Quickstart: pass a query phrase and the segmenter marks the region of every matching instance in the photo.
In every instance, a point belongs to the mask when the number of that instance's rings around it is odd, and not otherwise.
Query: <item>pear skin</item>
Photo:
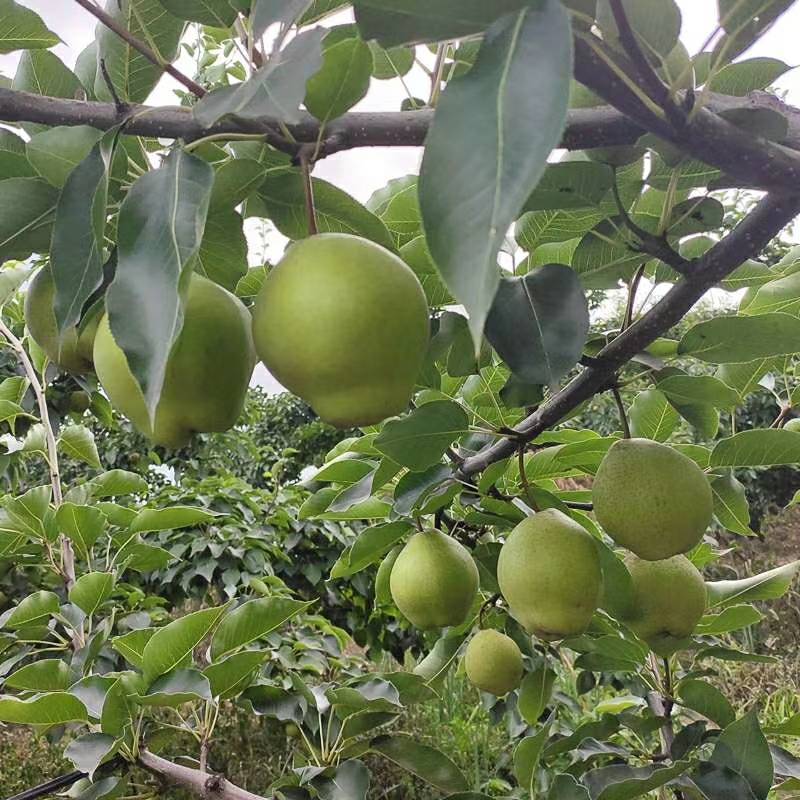
[[[466,674],[471,683],[481,690],[501,697],[519,687],[523,672],[522,654],[517,644],[508,636],[494,629],[486,629],[477,632],[470,641],[465,652],[464,662]]]

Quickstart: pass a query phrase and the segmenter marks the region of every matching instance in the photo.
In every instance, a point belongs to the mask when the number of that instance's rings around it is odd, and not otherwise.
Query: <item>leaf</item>
[[[536,725],[550,700],[556,677],[555,672],[549,668],[541,666],[526,675],[520,687],[518,701],[518,709],[524,720],[530,725]]]
[[[160,531],[193,526],[209,522],[216,517],[217,513],[202,508],[191,506],[172,506],[167,508],[155,509],[144,509],[138,512],[132,522],[130,528],[131,533],[136,532],[141,533],[155,531]]]
[[[745,96],[751,92],[766,88],[790,69],[788,65],[777,59],[766,57],[759,57],[742,60],[725,66],[714,74],[706,85],[711,91],[734,96]]]
[[[227,0],[159,0],[162,6],[177,18],[192,21],[219,28],[226,28],[232,26],[236,17],[236,11]],[[255,37],[260,37],[261,33],[255,33]]]
[[[202,240],[195,267],[195,271],[231,291],[235,290],[239,282],[248,272],[247,252],[248,248],[241,215],[237,211],[227,210],[210,214],[206,221]]]
[[[123,201],[118,221],[118,265],[115,278],[105,297],[111,331],[116,342],[125,353],[130,371],[141,388],[150,417],[154,415],[163,384],[169,352],[182,327],[183,307],[179,291],[199,249],[213,181],[213,169],[205,162],[176,148],[164,161],[162,166],[138,179]]]
[[[81,701],[72,694],[61,692],[55,692],[36,696],[27,700],[22,700],[5,696],[0,696],[0,721],[4,722],[28,725],[61,725],[70,722],[84,722],[87,718],[86,709]]]
[[[308,8],[312,4],[310,0],[254,0],[251,23],[254,37],[257,39],[262,37],[267,28],[275,23],[279,22],[287,26],[295,22]]]
[[[636,33],[636,37],[647,54],[654,54],[665,57],[671,52],[677,43],[681,28],[681,12],[674,0],[623,0],[622,5],[627,18]],[[617,43],[619,35],[609,0],[598,0],[597,23],[605,38]]]
[[[222,623],[213,637],[211,649],[213,659],[217,659],[245,645],[262,638],[283,625],[295,616],[311,606],[315,601],[306,602],[280,597],[267,597],[248,601],[231,612]]]
[[[367,528],[361,532],[356,540],[349,549],[346,559],[340,558],[331,570],[330,578],[349,577],[381,559],[390,549],[412,529],[411,523],[401,520]]]
[[[586,342],[590,324],[587,300],[576,273],[568,267],[551,263],[522,277],[502,278],[486,321],[486,337],[515,375],[525,383],[552,386],[569,372],[580,359]]]
[[[314,778],[311,782],[320,800],[366,800],[370,783],[370,772],[362,762],[357,760],[347,760],[325,774]]]
[[[543,211],[526,213],[515,224],[515,237],[519,246],[530,253],[544,245],[564,242],[582,237],[602,221],[604,215],[600,212],[584,210],[572,211]]]
[[[458,39],[485,30],[497,18],[535,4],[532,0],[497,0],[490,4],[477,0],[439,0],[435,6],[420,0],[358,0],[355,4],[356,18],[364,39],[376,39],[385,47],[418,42]]]
[[[166,674],[161,676],[152,683],[145,694],[137,697],[137,702],[144,706],[167,707],[175,708],[185,703],[200,700],[210,701],[212,697],[208,678],[202,673],[195,669],[176,669]]]
[[[800,560],[798,560],[757,575],[738,580],[730,580],[710,582],[706,583],[710,608],[760,600],[771,600],[779,598],[787,592],[800,568]]]
[[[29,595],[20,601],[11,614],[5,621],[4,627],[13,630],[43,623],[59,612],[60,606],[58,596],[52,592],[44,590],[40,590]]]
[[[154,628],[144,628],[131,631],[123,635],[115,637],[111,642],[112,647],[116,650],[134,667],[141,668],[144,649],[151,638],[158,630]]]
[[[567,774],[557,774],[554,777],[549,789],[546,800],[590,800],[588,790],[571,775]]]
[[[453,477],[453,472],[450,466],[442,464],[437,464],[422,472],[408,472],[397,482],[394,493],[394,511],[399,515],[407,515],[416,508]]]
[[[64,756],[70,760],[75,765],[76,769],[87,774],[91,781],[96,770],[105,759],[114,752],[116,741],[114,737],[103,733],[85,733],[72,740],[65,749]]]
[[[90,153],[97,142],[103,135],[102,131],[85,126],[60,126],[49,128],[32,136],[26,145],[26,156],[38,174],[58,189],[64,186],[70,174]]]
[[[756,712],[751,710],[740,719],[727,725],[717,740],[710,762],[718,767],[727,767],[742,775],[747,781],[758,800],[765,800],[772,786],[773,776],[773,762],[769,747],[759,724]]]
[[[44,659],[24,666],[6,678],[3,685],[7,688],[37,692],[60,691],[66,690],[75,681],[72,671],[66,663],[59,659]]]
[[[763,619],[763,615],[751,605],[744,604],[727,607],[719,614],[705,615],[698,624],[695,631],[696,635],[714,636],[746,628],[756,624]]]
[[[500,279],[496,257],[509,228],[544,171],[549,153],[559,142],[565,119],[571,70],[571,35],[568,15],[558,0],[544,0],[534,9],[500,19],[485,37],[476,64],[466,75],[451,81],[440,99],[428,136],[419,179],[420,202],[429,248],[446,285],[468,313],[473,340],[477,348]],[[537,74],[535,90],[531,91],[530,74]],[[502,4],[495,2],[490,5],[492,14]],[[440,6],[423,5],[440,14]],[[462,2],[457,16],[467,11]],[[364,5],[357,6],[357,15],[363,13]]]
[[[61,40],[56,34],[49,30],[38,14],[13,0],[0,0],[0,53],[8,53],[18,50],[31,50],[39,48],[46,49],[57,45]]]
[[[35,177],[36,173],[26,156],[26,143],[23,138],[8,130],[2,129],[0,133],[0,178],[23,177]]]
[[[241,692],[250,682],[255,672],[263,663],[266,655],[261,651],[243,651],[229,656],[204,668],[203,673],[209,681],[212,697],[222,700],[231,699]]]
[[[98,25],[96,30],[97,62],[105,61],[109,76],[119,97],[133,103],[144,102],[163,74],[163,69],[155,64],[106,26]],[[185,25],[184,21],[167,12],[159,0],[106,0],[106,11],[121,27],[130,32],[133,38],[146,42],[168,62],[174,61],[178,54],[180,41]],[[98,100],[113,101],[111,93],[99,69],[95,79],[94,92]]]
[[[221,606],[191,613],[170,623],[166,626],[157,630],[145,646],[142,656],[142,669],[146,680],[150,681],[178,667],[209,634],[217,624],[227,609],[227,606]]]
[[[378,753],[432,785],[446,792],[459,792],[468,790],[468,783],[456,765],[446,755],[431,747],[419,743],[411,737],[399,735],[378,737],[370,743],[370,749]]]
[[[383,222],[348,194],[332,184],[317,178],[312,180],[317,224],[320,233],[346,233],[369,239],[389,249],[394,249],[393,238]],[[303,180],[298,172],[294,171],[269,178],[259,190],[256,196],[263,206],[263,215],[271,220],[280,233],[293,240],[299,240],[309,235]]]
[[[460,436],[468,430],[469,421],[466,413],[460,405],[450,400],[434,400],[413,410],[409,415],[388,420],[374,442],[374,447],[397,463],[415,470],[424,470],[439,462],[446,449]]]
[[[583,779],[593,800],[628,800],[646,795],[649,792],[666,784],[686,771],[689,766],[689,762],[678,762],[670,766],[660,767],[655,766],[641,767],[632,767],[625,765],[618,765],[603,767],[585,773]]]
[[[750,511],[744,487],[731,473],[721,476],[714,477],[710,482],[713,495],[714,514],[721,525],[732,532],[747,536],[755,534],[750,528]]]
[[[591,161],[564,161],[547,166],[538,184],[526,201],[524,208],[525,212],[597,209],[600,203],[610,190],[614,182],[614,172],[609,166]],[[553,239],[553,241],[563,241],[563,239]]]
[[[42,96],[74,99],[83,89],[79,80],[54,53],[44,50],[25,50],[21,55],[11,88],[15,91],[28,91]],[[30,135],[47,128],[42,125],[26,123],[20,125]]]
[[[711,452],[710,467],[742,467],[792,465],[800,462],[800,433],[782,429],[745,430],[728,438],[718,441]]]
[[[772,356],[792,354],[800,349],[800,318],[785,313],[776,312],[749,316],[723,316],[704,321],[692,327],[681,339],[678,351],[680,355],[691,355],[703,361],[714,363],[742,363]]]
[[[454,303],[453,299],[442,281],[437,268],[431,256],[424,236],[418,236],[400,248],[400,254],[403,259],[416,275],[425,293],[429,307],[435,308]],[[397,234],[395,229],[393,233]]]
[[[728,767],[720,767],[708,762],[701,762],[690,776],[693,782],[702,793],[702,797],[708,800],[728,800],[728,798],[736,798],[736,800],[756,800],[755,796],[750,788],[748,783],[744,777]]]
[[[628,413],[632,434],[636,437],[648,438],[660,442],[665,442],[674,430],[679,422],[679,414],[672,406],[663,392],[658,389],[648,389],[639,393],[630,407]]]
[[[241,119],[256,119],[267,115],[287,123],[299,122],[299,109],[305,95],[306,83],[322,66],[321,46],[324,29],[315,29],[300,33],[279,53],[271,57],[266,65],[257,71],[245,82],[223,87],[210,92],[196,103],[193,109],[194,118],[205,127],[210,127],[225,116],[234,116]]]
[[[57,204],[51,250],[51,270],[55,289],[54,310],[59,332],[62,336],[69,329],[78,324],[84,305],[103,280],[104,238],[110,165],[118,133],[116,127],[104,135],[91,149],[87,156],[72,170],[67,178]]]
[[[426,681],[427,685],[433,687],[442,682],[447,673],[452,666],[468,634],[450,632],[440,637],[430,652],[414,669],[414,674],[423,677]]]
[[[554,717],[551,715],[538,732],[532,736],[528,736],[521,740],[514,750],[513,760],[514,764],[514,773],[520,785],[530,790],[533,797],[535,789],[535,780],[543,749]]]
[[[115,469],[103,473],[93,478],[91,482],[91,488],[92,496],[98,498],[114,497],[135,494],[145,494],[148,490],[148,484],[141,476],[135,473],[119,469]]]
[[[677,693],[678,698],[683,705],[706,717],[717,724],[721,729],[735,721],[735,712],[729,701],[725,697],[716,687],[704,681],[697,679],[690,679],[679,682]]]
[[[373,59],[373,68],[372,73],[373,77],[379,80],[388,80],[405,76],[413,68],[415,61],[415,49],[411,47],[397,47],[386,49],[375,42],[370,42],[370,48]]]
[[[779,735],[796,737],[800,736],[800,713],[796,713],[786,720],[778,725],[768,727],[764,729],[764,733],[771,735]]]
[[[368,209],[382,219],[393,236],[397,247],[401,248],[418,239],[424,241],[417,185],[419,178],[415,175],[409,175],[389,181],[386,185],[372,194],[366,205]]]
[[[89,429],[81,425],[70,425],[62,430],[58,440],[58,443],[65,453],[77,460],[99,469],[101,465],[93,434]]]
[[[58,195],[57,190],[40,178],[10,178],[0,181],[0,261],[12,259],[26,260],[33,252],[44,253],[49,252],[52,227]]]
[[[98,508],[65,502],[56,511],[56,522],[60,530],[73,544],[78,552],[84,559],[89,560],[89,552],[105,529],[106,517]]]
[[[231,211],[243,202],[263,181],[267,171],[266,166],[255,159],[255,158],[230,158],[220,166],[216,168],[214,184],[210,200],[210,212]]]
[[[685,405],[698,404],[709,404],[717,408],[730,409],[738,404],[739,396],[737,392],[718,378],[704,375],[673,375],[657,382],[658,389],[672,402]]]
[[[80,576],[70,590],[69,595],[69,600],[83,610],[88,616],[92,616],[98,609],[110,596],[114,588],[115,581],[114,575],[108,572],[89,572]]]

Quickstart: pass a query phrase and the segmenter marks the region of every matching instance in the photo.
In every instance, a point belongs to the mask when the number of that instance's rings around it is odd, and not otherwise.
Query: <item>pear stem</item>
[[[618,410],[623,429],[624,438],[628,439],[632,438],[631,430],[627,414],[618,386],[615,385],[610,388]]]
[[[314,196],[312,177],[311,178],[312,165],[308,150],[306,148],[302,148],[299,154],[300,167],[303,178],[306,210],[308,222],[309,235],[317,235],[318,233]]]

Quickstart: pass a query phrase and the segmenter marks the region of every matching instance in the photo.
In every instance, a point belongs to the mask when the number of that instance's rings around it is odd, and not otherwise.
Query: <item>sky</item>
[[[391,179],[418,172],[421,153],[420,148],[363,148],[334,154],[316,165],[314,174],[335,184],[364,203],[376,189],[385,185]],[[64,41],[53,50],[71,68],[78,54],[94,37],[95,20],[87,11],[71,0],[16,0],[22,4],[38,12],[50,29]],[[744,57],[767,56],[780,59],[793,67],[797,66],[800,52],[797,46],[797,37],[800,30],[800,3],[796,3],[778,22]],[[717,0],[677,0],[684,18],[681,37],[690,54],[697,52],[717,25]],[[398,110],[407,93],[400,81],[374,81],[369,93],[354,110]],[[265,257],[272,259],[279,257],[285,244],[283,237],[273,234],[264,239],[251,228],[250,233],[252,264]],[[784,92],[789,103],[800,106],[800,69],[793,69],[776,82],[776,88]],[[421,69],[415,69],[405,79],[406,88],[417,97],[428,97],[430,81]],[[166,75],[149,99],[149,103],[166,105],[175,103],[174,88],[178,85]],[[19,54],[0,55],[0,75],[13,76]],[[277,391],[281,388],[260,365],[253,380],[270,391]],[[338,14],[325,24],[333,24],[350,21],[349,16]],[[191,74],[190,62],[183,71]]]

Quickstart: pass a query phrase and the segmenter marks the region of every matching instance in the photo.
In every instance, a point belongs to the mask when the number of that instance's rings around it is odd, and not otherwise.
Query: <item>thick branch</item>
[[[681,320],[702,296],[743,262],[755,256],[788,224],[800,213],[800,195],[789,196],[767,195],[732,232],[700,258],[693,262],[689,277],[680,281],[648,312],[606,346],[583,372],[518,425],[516,436],[502,439],[466,460],[460,470],[461,475],[467,478],[483,470],[491,464],[513,455],[522,440],[531,441],[545,430],[555,425],[579,405],[607,387],[617,370]]]
[[[263,796],[254,794],[229,782],[223,776],[209,775],[198,770],[179,765],[174,763],[144,749],[139,753],[138,764],[153,774],[175,785],[188,790],[201,797],[210,800],[266,800]]]

